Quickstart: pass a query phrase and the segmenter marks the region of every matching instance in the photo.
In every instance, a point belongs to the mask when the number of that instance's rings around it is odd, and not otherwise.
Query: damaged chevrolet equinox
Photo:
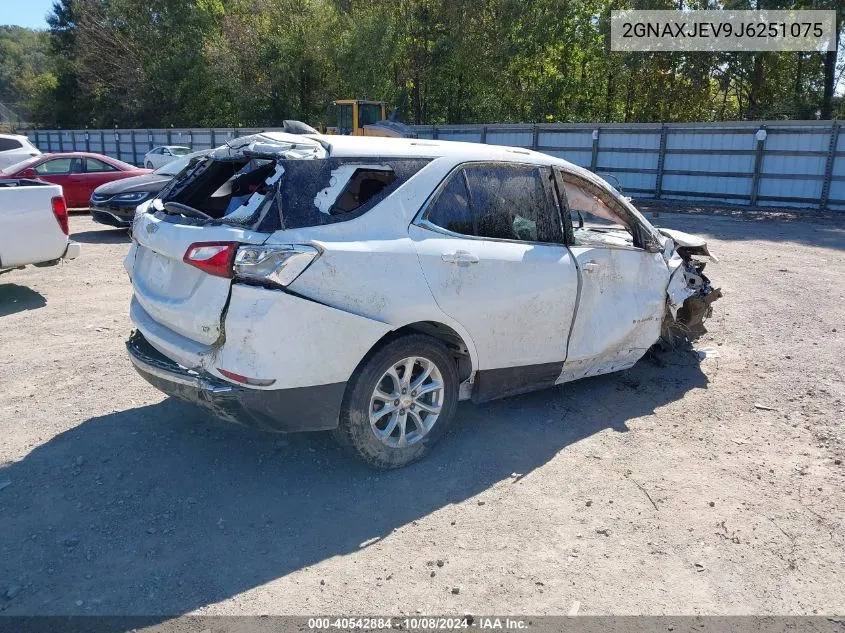
[[[234,140],[187,167],[154,200],[138,207],[132,227],[133,242],[124,263],[134,289],[130,310],[135,329],[126,344],[135,369],[160,391],[203,407],[218,418],[277,432],[333,430],[339,442],[367,463],[380,468],[400,467],[419,459],[451,428],[459,400],[485,401],[632,367],[660,338],[696,336],[720,293],[703,274],[707,243],[693,235],[654,228],[628,200],[595,174],[552,156],[520,149],[477,144],[369,137],[301,136],[269,132]]]

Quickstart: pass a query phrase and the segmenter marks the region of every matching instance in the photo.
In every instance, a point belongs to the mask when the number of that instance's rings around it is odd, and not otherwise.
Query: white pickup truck
[[[80,245],[68,238],[69,231],[67,209],[60,186],[29,179],[0,179],[0,274],[28,265],[47,266],[76,258],[80,252]]]

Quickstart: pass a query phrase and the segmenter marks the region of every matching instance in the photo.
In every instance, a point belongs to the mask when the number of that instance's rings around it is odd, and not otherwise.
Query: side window
[[[506,164],[469,165],[465,169],[470,196],[470,204],[477,227],[476,235],[480,237],[551,243],[563,243],[563,237],[556,210],[551,204],[538,167],[528,165]]]
[[[90,158],[86,158],[86,170],[88,173],[109,172],[118,171],[116,168],[98,159]]]
[[[8,138],[4,138],[0,137],[0,151],[5,151],[19,149],[22,147],[21,143],[15,139]]]
[[[448,182],[440,191],[428,212],[426,218],[430,223],[442,228],[453,232],[471,236],[475,235],[472,216],[469,206],[469,196],[466,186],[463,170],[457,170],[449,178]]]
[[[561,179],[568,209],[573,229],[575,245],[620,246],[635,246],[632,232],[628,225],[618,204],[609,193],[589,181],[569,173],[561,172]]]
[[[71,173],[72,162],[76,159],[68,158],[55,158],[57,159],[48,160],[35,167],[35,172],[39,175],[58,175]]]

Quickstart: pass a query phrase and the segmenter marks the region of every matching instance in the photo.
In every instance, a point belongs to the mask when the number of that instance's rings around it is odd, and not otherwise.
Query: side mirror
[[[23,178],[36,178],[37,176],[35,169],[30,167],[25,169],[21,172],[20,171],[20,176]]]

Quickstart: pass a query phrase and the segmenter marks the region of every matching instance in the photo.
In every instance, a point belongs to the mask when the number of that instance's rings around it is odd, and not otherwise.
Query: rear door
[[[665,307],[669,273],[661,252],[650,252],[645,248],[643,227],[638,225],[612,191],[575,174],[562,170],[556,170],[558,189],[563,192],[564,220],[572,234],[570,250],[575,258],[581,277],[580,297],[569,343],[567,361],[560,382],[625,368],[636,362],[659,338]]]
[[[551,170],[517,163],[473,163],[454,170],[410,230],[426,278],[439,307],[468,331],[477,349],[480,368],[475,396],[476,400],[555,383],[566,357],[566,343],[576,304],[578,281],[574,261],[564,243],[559,214],[551,191]]]

